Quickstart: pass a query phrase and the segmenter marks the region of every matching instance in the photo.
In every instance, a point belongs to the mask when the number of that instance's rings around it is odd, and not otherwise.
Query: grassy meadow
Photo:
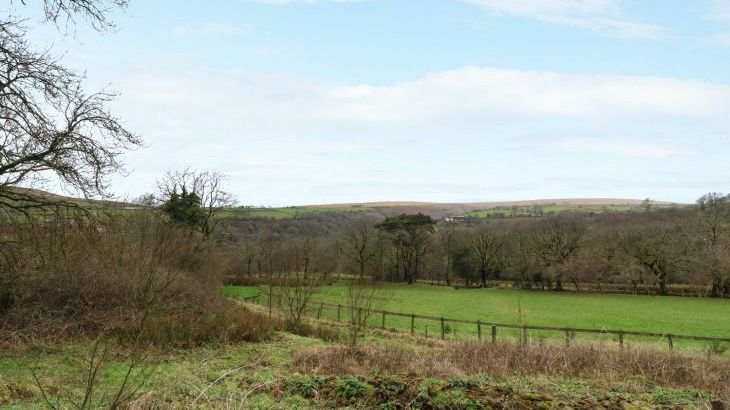
[[[458,290],[443,286],[393,284],[384,286],[380,293],[377,308],[390,311],[474,321],[478,320],[509,324],[521,324],[681,334],[699,336],[730,337],[730,301],[705,298],[643,296],[606,294],[585,294],[493,289]],[[346,286],[341,283],[325,287],[315,296],[317,301],[346,304]],[[475,326],[465,324],[449,323],[450,337],[476,336]],[[416,320],[416,330],[422,334],[428,329],[429,335],[439,336],[440,326],[436,321]],[[258,288],[229,286],[223,290],[229,296],[239,297],[252,296],[258,292]],[[386,317],[386,327],[410,329],[410,318]],[[564,336],[555,332],[530,331],[531,337],[542,338],[558,338]],[[626,341],[640,341],[665,345],[667,341],[627,336]],[[336,309],[324,309],[323,317],[336,320]],[[684,345],[696,346],[697,342],[675,340],[675,346],[680,347]],[[380,325],[382,318],[378,315],[370,319],[373,324]],[[587,338],[593,335],[581,334],[577,338]],[[501,334],[506,335],[510,331],[500,329]],[[610,340],[615,336],[601,336]]]
[[[224,219],[251,218],[285,219],[313,215],[324,213],[341,212],[357,212],[370,210],[369,208],[359,207],[338,207],[334,208],[324,207],[300,206],[294,206],[290,207],[263,207],[241,208],[227,208],[220,213],[220,217]]]
[[[557,204],[550,205],[532,205],[508,207],[499,207],[488,209],[470,211],[465,214],[467,216],[480,218],[503,217],[524,217],[555,214],[566,212],[599,213],[614,212],[637,212],[645,210],[641,205],[625,204]],[[654,205],[657,206],[665,207],[668,205]]]

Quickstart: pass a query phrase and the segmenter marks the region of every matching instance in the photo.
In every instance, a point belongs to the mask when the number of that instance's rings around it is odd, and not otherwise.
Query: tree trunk
[[[713,279],[711,290],[710,297],[715,298],[720,297],[720,285],[719,281],[715,279],[714,281]]]
[[[447,287],[448,286],[450,286],[450,272],[451,264],[450,257],[447,252],[446,265],[446,271],[445,278]]]
[[[562,282],[562,278],[561,276],[557,276],[556,279],[555,290],[558,291],[562,291],[564,290]]]

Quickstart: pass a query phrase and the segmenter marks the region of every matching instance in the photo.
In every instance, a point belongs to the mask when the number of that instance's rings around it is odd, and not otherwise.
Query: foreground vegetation
[[[549,362],[540,347],[523,349],[516,345],[488,346],[425,344],[410,340],[393,341],[393,335],[369,334],[361,348],[353,351],[334,342],[277,332],[266,342],[208,346],[181,350],[155,350],[155,370],[129,406],[138,409],[161,408],[337,408],[341,407],[394,409],[427,408],[443,409],[452,408],[584,408],[667,407],[708,408],[712,402],[727,396],[728,391],[721,378],[730,375],[730,364],[715,360],[698,362],[697,369],[712,367],[712,372],[698,372],[688,365],[687,359],[678,354],[668,363],[665,358],[626,354],[636,363],[617,366],[609,356],[598,355],[614,370],[606,371],[592,365],[598,359],[580,348],[556,355],[551,353]],[[84,361],[92,347],[87,342],[58,345],[30,345],[6,348],[0,354],[0,406],[7,409],[45,406],[41,385],[53,397],[57,394],[78,399],[84,396]],[[106,389],[124,378],[125,350],[120,348],[114,361],[100,376],[97,396],[111,393]],[[526,360],[514,361],[518,355]],[[594,356],[601,349],[592,349]],[[643,360],[655,361],[653,366]]]

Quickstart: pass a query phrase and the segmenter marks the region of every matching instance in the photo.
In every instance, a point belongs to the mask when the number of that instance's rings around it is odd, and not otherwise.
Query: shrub
[[[649,382],[671,387],[689,387],[709,391],[724,399],[730,399],[730,361],[725,357],[702,357],[698,355],[659,351],[648,348],[614,349],[606,346],[575,342],[568,348],[551,344],[535,344],[523,345],[508,342],[492,344],[462,342],[449,344],[426,353],[400,347],[391,346],[354,350],[337,347],[312,349],[295,353],[294,366],[298,371],[332,375],[343,374],[368,374],[376,371],[385,374],[407,374],[425,377],[450,377],[484,373],[494,376],[525,375],[542,374],[552,376],[591,378],[619,380],[640,376]],[[419,387],[423,396],[432,397],[443,388],[443,383],[435,379],[425,379]],[[453,387],[464,390],[462,382],[452,380]]]
[[[298,394],[305,398],[312,398],[316,397],[323,386],[325,382],[324,378],[317,376],[296,375],[284,382],[284,387],[287,392],[291,394]]]
[[[344,398],[348,400],[364,397],[372,393],[374,388],[369,384],[354,376],[344,376],[339,378],[335,382],[335,394],[337,398]]]
[[[48,222],[15,226],[0,234],[0,239],[14,244],[9,247],[2,246],[0,262],[0,284],[5,291],[0,297],[2,318],[0,322],[0,342],[36,338],[55,338],[73,335],[111,334],[123,340],[140,338],[160,344],[188,345],[214,341],[239,340],[258,340],[269,334],[270,328],[263,316],[243,309],[219,294],[221,279],[217,273],[225,270],[218,255],[220,248],[216,243],[178,225],[167,223],[153,211],[137,211],[128,215],[104,215],[93,218],[59,219]]]

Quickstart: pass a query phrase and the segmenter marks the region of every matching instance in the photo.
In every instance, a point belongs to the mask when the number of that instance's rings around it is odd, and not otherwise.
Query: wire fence
[[[684,343],[683,347],[697,347],[702,345],[719,353],[730,350],[730,337],[699,336],[682,334],[649,332],[626,330],[547,326],[526,324],[515,324],[476,320],[477,321],[374,309],[370,309],[364,312],[359,312],[359,317],[364,317],[368,327],[405,331],[410,331],[410,334],[446,340],[459,340],[472,339],[495,342],[506,339],[517,340],[521,342],[562,339],[567,346],[582,333],[587,339],[614,342],[621,348],[630,342],[661,344],[671,350],[676,349],[678,343]],[[310,303],[307,313],[319,320],[327,320],[346,323],[353,315],[353,306],[323,302]],[[260,294],[242,299],[254,303],[268,305],[268,295]],[[272,306],[278,306],[275,300]]]

